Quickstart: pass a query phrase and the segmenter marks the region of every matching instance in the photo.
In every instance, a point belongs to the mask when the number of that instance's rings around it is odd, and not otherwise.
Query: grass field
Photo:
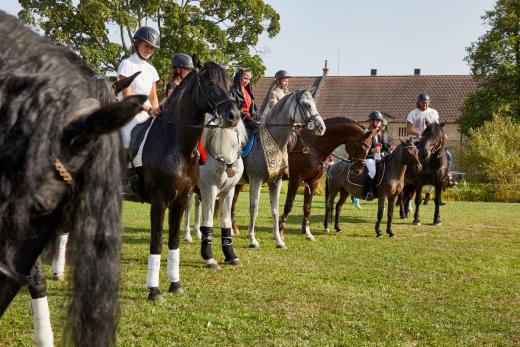
[[[315,199],[312,226],[316,242],[308,242],[299,233],[302,199],[298,195],[285,239],[288,249],[276,250],[271,235],[271,223],[267,194],[262,194],[257,233],[261,248],[256,250],[247,248],[248,194],[242,194],[239,209],[239,222],[243,232],[234,239],[235,250],[244,265],[238,268],[222,265],[220,270],[205,270],[200,254],[200,242],[181,245],[181,280],[185,289],[184,295],[167,294],[166,249],[164,245],[161,272],[161,288],[166,300],[155,304],[147,301],[146,278],[149,232],[148,206],[125,202],[122,264],[121,315],[118,336],[118,346],[323,346],[378,345],[453,345],[468,346],[496,345],[507,346],[520,345],[520,204],[451,202],[441,209],[442,226],[432,227],[433,206],[422,207],[422,227],[414,227],[407,221],[395,220],[396,238],[375,238],[373,227],[377,204],[362,202],[363,210],[355,210],[352,204],[344,205],[342,221],[343,233],[324,235],[322,228],[324,205],[322,196]],[[33,346],[28,292],[24,288],[0,321],[0,346]],[[49,296],[55,339],[59,346],[68,292],[66,284],[49,281]],[[216,237],[213,250],[221,263],[220,237]]]

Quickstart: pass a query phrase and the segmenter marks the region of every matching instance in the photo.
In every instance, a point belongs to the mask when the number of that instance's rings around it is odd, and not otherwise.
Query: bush
[[[520,156],[518,140],[520,136],[520,124],[502,116],[496,115],[489,121],[485,122],[483,126],[475,130],[470,130],[470,140],[457,151],[458,163],[463,172],[468,183],[475,184],[480,184],[478,189],[482,189],[479,195],[495,200],[510,201],[518,200],[520,195]]]

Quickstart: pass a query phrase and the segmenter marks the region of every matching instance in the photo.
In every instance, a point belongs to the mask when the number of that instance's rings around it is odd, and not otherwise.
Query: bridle
[[[233,102],[236,102],[236,98],[230,95],[228,95],[224,98],[215,102],[211,100],[204,87],[201,83],[199,75],[205,69],[202,69],[197,76],[197,81],[198,85],[208,104],[211,110],[211,119],[202,127],[212,128],[223,127],[224,123],[224,119],[222,114],[227,107],[223,108],[222,113],[217,112],[220,106],[225,104],[228,105]]]

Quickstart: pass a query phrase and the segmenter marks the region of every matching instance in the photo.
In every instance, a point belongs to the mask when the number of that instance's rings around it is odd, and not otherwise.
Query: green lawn
[[[441,209],[442,226],[432,227],[433,206],[422,207],[422,227],[416,227],[395,217],[396,238],[375,238],[374,227],[377,204],[362,202],[363,210],[355,210],[351,203],[344,205],[342,221],[343,233],[324,235],[322,225],[324,206],[322,195],[315,199],[312,228],[317,241],[307,242],[299,232],[302,200],[298,195],[285,239],[288,250],[277,250],[272,236],[267,194],[262,194],[257,236],[262,248],[255,250],[247,248],[248,194],[243,193],[240,200],[239,217],[242,233],[234,239],[235,249],[243,264],[239,269],[223,265],[220,270],[206,270],[200,255],[200,243],[181,244],[181,279],[186,293],[177,296],[166,293],[169,285],[166,274],[166,241],[163,250],[161,285],[166,300],[155,304],[146,300],[145,278],[147,266],[149,231],[148,205],[125,203],[123,221],[125,229],[122,259],[121,318],[118,336],[118,346],[330,346],[371,345],[473,345],[520,345],[520,204],[451,202]],[[33,345],[28,292],[24,288],[0,321],[0,346],[29,346]],[[49,281],[49,297],[55,337],[59,345],[67,290],[66,284]],[[213,251],[221,263],[220,238],[216,236]]]

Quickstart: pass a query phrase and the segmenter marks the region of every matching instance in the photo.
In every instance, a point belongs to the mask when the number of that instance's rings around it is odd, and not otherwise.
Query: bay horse
[[[197,185],[201,201],[202,213],[202,224],[199,229],[202,237],[201,248],[201,254],[206,263],[206,267],[215,269],[219,268],[218,262],[214,259],[212,251],[213,227],[213,218],[217,197],[220,208],[221,216],[221,234],[222,248],[225,258],[225,263],[237,266],[241,264],[233,249],[231,226],[231,205],[235,187],[241,178],[244,170],[243,160],[241,155],[243,146],[247,143],[247,132],[241,119],[235,128],[205,128],[202,137],[204,148],[207,154],[207,160],[200,168],[200,175]],[[195,225],[198,224],[196,211]]]
[[[376,173],[374,179],[376,183],[376,187],[378,199],[378,205],[377,220],[375,226],[376,236],[381,237],[382,235],[380,227],[383,215],[385,202],[385,198],[388,199],[387,224],[386,232],[391,237],[396,236],[392,229],[393,211],[397,197],[404,187],[404,178],[407,167],[415,171],[421,171],[421,164],[418,156],[419,152],[415,145],[409,139],[396,147],[395,150],[376,163]],[[351,174],[351,164],[349,163],[340,161],[330,166],[327,173],[326,190],[326,210],[324,222],[324,228],[328,230],[328,219],[332,214],[332,210],[335,196],[339,193],[341,194],[340,200],[336,206],[335,227],[337,231],[340,231],[339,224],[339,219],[341,206],[349,195],[362,199],[364,187],[367,178],[366,169],[362,175]]]
[[[319,114],[310,90],[298,90],[283,97],[263,119],[260,128],[261,132],[263,127],[271,136],[277,147],[281,152],[286,151],[293,127],[300,126],[312,130],[316,135],[321,136],[325,133],[326,129],[325,123]],[[263,146],[257,138],[249,155],[244,158],[245,175],[250,185],[250,221],[248,231],[249,247],[258,249],[259,245],[254,232],[261,186],[265,181],[269,188],[271,210],[273,221],[273,235],[275,239],[277,248],[287,248],[280,234],[278,220],[279,197],[282,182],[283,168],[273,175],[269,174],[267,161],[264,154]],[[232,218],[234,219],[237,198],[242,186],[236,186],[232,207]]]
[[[297,190],[301,183],[305,184],[303,209],[304,213],[302,222],[301,233],[305,234],[306,239],[315,240],[309,227],[312,200],[314,193],[325,170],[329,155],[339,146],[343,144],[352,161],[363,162],[371,146],[372,137],[377,133],[377,129],[370,131],[351,119],[342,117],[325,119],[326,130],[323,136],[318,136],[305,129],[296,133],[294,144],[289,150],[289,182],[283,215],[280,220],[280,233],[282,237],[285,229],[288,216],[291,211]]]
[[[445,122],[441,123],[434,123],[428,124],[422,135],[421,139],[417,145],[419,149],[419,156],[423,169],[419,172],[410,171],[405,174],[405,187],[403,191],[403,196],[400,200],[400,212],[401,218],[407,218],[409,202],[415,191],[415,208],[413,224],[420,226],[421,224],[419,213],[420,207],[422,200],[422,187],[425,185],[432,185],[435,189],[435,205],[433,225],[441,225],[440,215],[441,195],[447,180],[449,183],[448,172],[448,166],[445,145],[446,137],[443,129]]]
[[[38,258],[44,248],[63,230],[71,231],[73,250],[73,290],[63,339],[64,343],[81,346],[87,344],[106,346],[115,344],[118,309],[121,193],[119,154],[120,139],[116,131],[134,117],[142,108],[146,96],[135,95],[113,104],[101,107],[96,75],[82,60],[66,48],[52,44],[18,22],[16,18],[0,11],[0,34],[7,46],[0,53],[0,317],[4,313],[22,285],[31,284],[31,294],[44,292],[45,281],[34,268],[40,265]],[[31,305],[48,313],[46,298]],[[107,88],[106,93],[114,93]]]
[[[142,201],[150,203],[151,238],[146,285],[149,290],[148,300],[163,300],[159,285],[159,273],[161,261],[163,224],[166,209],[169,209],[168,219],[169,229],[167,261],[167,272],[170,283],[169,292],[182,292],[179,267],[180,260],[179,237],[181,219],[187,204],[188,197],[199,178],[199,167],[196,147],[205,125],[205,114],[209,112],[221,127],[231,127],[237,124],[240,114],[235,101],[230,92],[231,83],[225,70],[219,65],[213,62],[208,62],[199,70],[192,70],[166,101],[161,115],[154,120],[149,130],[142,152],[142,166],[136,169],[141,179],[143,188]]]

